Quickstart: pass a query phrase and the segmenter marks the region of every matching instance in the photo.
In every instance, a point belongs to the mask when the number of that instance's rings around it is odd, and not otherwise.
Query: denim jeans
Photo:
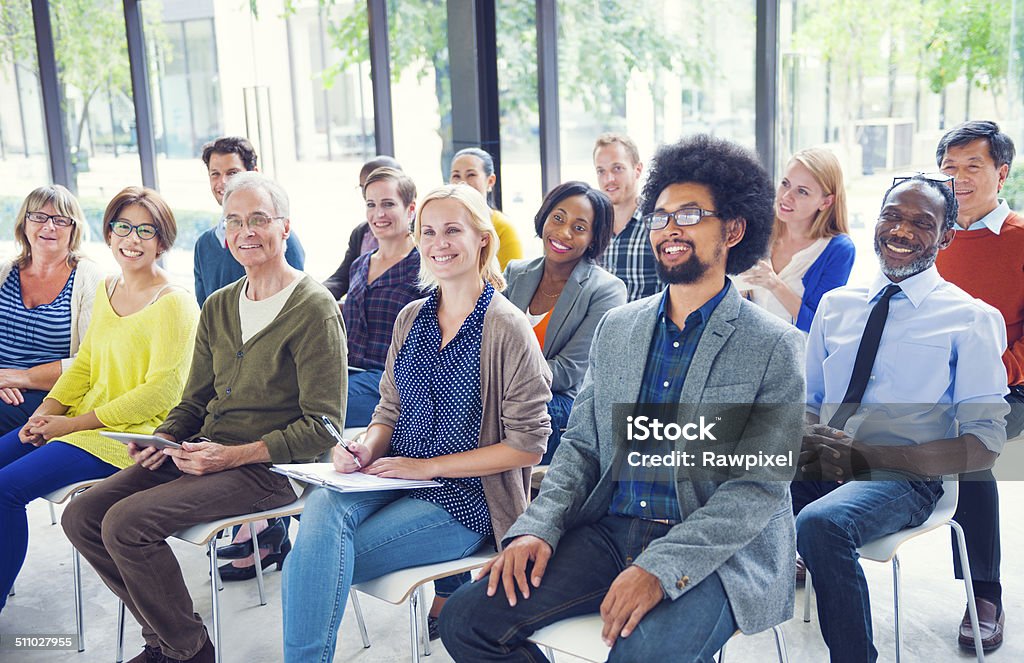
[[[9,405],[0,401],[0,436],[15,429],[19,429],[25,425],[32,414],[47,396],[48,392],[40,390],[21,390],[24,401],[21,405]]]
[[[794,504],[806,504],[796,517],[797,547],[814,582],[820,628],[833,663],[872,663],[878,659],[873,640],[868,587],[858,557],[857,548],[880,537],[923,523],[933,511],[942,493],[941,482],[902,481],[853,481],[842,484],[814,482],[794,482],[791,487]],[[816,500],[809,493],[820,494]]]
[[[665,535],[671,526],[639,519],[607,516],[596,523],[571,530],[564,535],[549,563],[539,588],[533,589],[528,600],[521,600],[511,609],[502,589],[493,597],[486,596],[487,581],[483,580],[463,586],[446,602],[439,625],[442,639],[449,654],[458,663],[547,662],[539,648],[526,640],[535,631],[563,619],[597,612],[612,582],[649,543]],[[610,662],[664,661],[709,662],[738,628],[726,595],[717,574],[712,574],[674,601],[663,600],[644,616],[637,628],[628,638],[619,638],[608,657]]]
[[[566,428],[574,399],[560,393],[552,393],[552,398],[547,405],[547,411],[551,418],[552,433],[549,437],[546,451],[539,464],[544,465],[549,465],[553,455],[560,442],[562,431]]]
[[[338,631],[351,585],[372,579],[400,569],[463,558],[477,551],[490,538],[466,528],[440,507],[432,503],[410,497],[402,490],[344,493],[315,487],[309,491],[295,546],[285,565],[282,582],[285,661],[292,663],[331,662],[334,657]]]
[[[117,468],[79,448],[57,441],[53,441],[41,447],[21,443],[17,436],[18,428],[0,437],[0,529],[5,539],[0,548],[0,611],[3,607],[26,556],[29,534],[25,507],[30,501],[66,485],[80,481],[107,477],[116,472]]]
[[[369,425],[374,411],[380,399],[379,384],[383,372],[379,370],[368,370],[364,371],[349,371],[348,379],[346,413],[345,428],[364,427]]]

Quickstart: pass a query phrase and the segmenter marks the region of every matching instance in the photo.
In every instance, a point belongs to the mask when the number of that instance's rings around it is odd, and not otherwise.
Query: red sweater
[[[987,228],[971,231],[958,231],[951,245],[938,253],[936,265],[943,278],[999,310],[1005,320],[1008,347],[1002,358],[1007,370],[1009,385],[1024,384],[1024,289],[1024,218],[1011,210],[997,236]]]

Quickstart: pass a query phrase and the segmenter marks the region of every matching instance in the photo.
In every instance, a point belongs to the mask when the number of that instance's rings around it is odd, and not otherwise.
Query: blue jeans
[[[549,465],[553,455],[559,444],[562,433],[567,425],[574,399],[560,393],[552,393],[552,398],[547,405],[547,411],[551,418],[552,433],[549,437],[546,451],[539,464],[544,465]]]
[[[442,639],[449,654],[457,663],[542,663],[547,661],[538,647],[528,642],[527,638],[539,629],[566,618],[597,612],[612,582],[649,543],[665,535],[671,526],[639,519],[607,516],[596,523],[571,530],[564,535],[549,563],[540,587],[532,590],[529,598],[510,608],[502,588],[494,597],[486,597],[487,581],[465,584],[445,604],[439,625]],[[711,662],[715,653],[728,641],[737,628],[726,594],[717,574],[712,574],[674,601],[663,600],[644,616],[637,628],[628,638],[618,638],[609,656],[609,662],[665,661]]]
[[[47,395],[48,391],[34,390],[22,390],[23,403],[15,406],[0,402],[0,436],[16,429],[20,429],[39,406]]]
[[[791,487],[794,504],[806,504],[796,517],[797,547],[812,578],[816,592],[819,623],[823,638],[829,649],[832,663],[876,662],[878,654],[873,642],[868,586],[858,559],[857,548],[880,537],[923,523],[933,511],[943,491],[940,482],[902,481],[853,481],[842,484],[815,482],[794,482]]]
[[[458,559],[472,554],[489,538],[464,527],[438,505],[410,497],[402,490],[346,493],[316,487],[309,492],[294,548],[285,565],[282,582],[285,661],[290,663],[331,662],[334,657],[338,631],[351,585],[372,579],[400,569]]]
[[[115,473],[117,468],[78,448],[58,441],[53,441],[41,447],[21,443],[17,436],[18,428],[0,437],[0,531],[4,536],[4,544],[0,546],[0,611],[3,607],[26,556],[28,541],[28,525],[25,506],[32,500],[69,484],[84,480],[104,478]]]
[[[369,425],[374,411],[380,399],[379,384],[383,372],[379,370],[367,370],[365,371],[350,371],[348,377],[347,398],[345,428],[360,427],[365,427]]]

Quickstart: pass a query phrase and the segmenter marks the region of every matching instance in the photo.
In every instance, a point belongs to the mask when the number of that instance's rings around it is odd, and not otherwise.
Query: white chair
[[[605,663],[611,650],[601,639],[603,622],[599,614],[591,614],[565,619],[538,630],[528,640],[545,649],[545,653],[550,661],[555,662],[555,651],[576,657],[592,663]],[[784,636],[780,625],[772,628],[775,638],[779,663],[787,663],[788,659]],[[725,645],[719,653],[719,663],[723,663],[725,654]]]
[[[421,649],[423,656],[430,656],[430,642],[426,624],[428,608],[423,606],[424,598],[423,588],[429,582],[476,569],[481,567],[495,556],[491,554],[480,554],[454,560],[404,569],[352,586],[350,596],[363,643],[364,648],[369,647],[370,643],[357,595],[360,592],[395,605],[409,602],[411,657],[412,663],[419,663]]]
[[[199,546],[204,546],[208,549],[211,579],[212,635],[217,663],[222,663],[222,654],[220,636],[220,617],[218,591],[221,587],[218,569],[217,546],[217,536],[222,530],[239,525],[249,524],[254,550],[259,550],[259,543],[255,525],[257,521],[300,514],[304,507],[305,495],[291,504],[278,508],[255,513],[240,515],[195,525],[175,533],[174,538]],[[123,602],[119,602],[117,649],[116,663],[123,663],[124,637],[125,609]],[[262,573],[257,571],[256,576],[261,606],[266,604],[266,600]],[[258,562],[262,571],[262,562]]]
[[[893,589],[895,644],[895,662],[900,663],[902,645],[900,592],[901,588],[900,565],[898,549],[906,541],[941,527],[948,525],[955,534],[962,566],[969,613],[974,638],[975,650],[978,663],[984,663],[984,654],[980,633],[967,549],[962,528],[953,518],[957,508],[959,484],[955,478],[943,478],[944,493],[929,518],[919,526],[910,527],[868,543],[858,549],[861,558],[883,563],[891,561],[893,574]],[[805,583],[804,622],[810,622],[810,607],[813,588],[809,571]]]
[[[81,561],[79,552],[72,545],[73,561],[73,579],[76,627],[78,638],[78,653],[85,650],[84,639],[83,606],[81,583]],[[52,526],[56,524],[56,517],[54,509],[54,504],[62,504],[69,501],[88,488],[102,481],[102,479],[93,479],[69,484],[41,497],[49,503],[51,522]]]

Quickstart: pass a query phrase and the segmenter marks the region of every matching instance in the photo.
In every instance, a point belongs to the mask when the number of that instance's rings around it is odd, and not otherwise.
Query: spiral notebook
[[[270,470],[308,484],[317,485],[341,492],[363,492],[381,490],[405,490],[419,488],[442,486],[439,482],[431,480],[416,480],[389,478],[384,478],[359,472],[347,474],[337,472],[332,463],[305,463],[301,464],[274,464]]]

